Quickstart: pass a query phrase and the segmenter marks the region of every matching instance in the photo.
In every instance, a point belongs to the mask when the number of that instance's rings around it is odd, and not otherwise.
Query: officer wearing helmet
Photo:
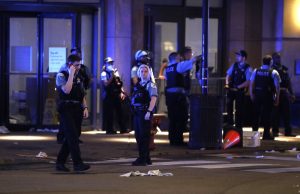
[[[290,102],[292,102],[295,100],[295,96],[292,89],[291,80],[288,72],[288,68],[285,66],[281,64],[281,57],[279,53],[276,52],[272,54],[273,63],[272,68],[278,71],[279,74],[281,79],[280,88],[280,94],[279,105],[273,109],[273,115],[272,124],[273,136],[277,138],[279,131],[279,126],[281,117],[282,117],[285,129],[285,136],[293,136],[292,133],[292,129],[290,123]]]
[[[144,64],[145,65],[149,66],[150,75],[151,79],[152,82],[155,83],[155,79],[154,77],[152,68],[150,66],[150,57],[148,52],[144,50],[138,50],[135,54],[136,65],[133,66],[131,70],[131,76],[133,85],[135,85],[139,82],[140,78],[138,78],[137,71],[140,65]]]
[[[103,70],[101,73],[101,81],[104,88],[103,95],[102,94],[103,104],[103,130],[105,130],[107,135],[108,134],[116,134],[116,129],[115,131],[113,127],[114,125],[114,115],[116,114],[117,117],[117,121],[120,128],[120,132],[122,133],[126,133],[127,131],[123,118],[122,103],[126,96],[123,87],[123,83],[121,80],[118,70],[116,69],[114,65],[114,60],[110,57],[108,57],[104,59],[104,63]]]

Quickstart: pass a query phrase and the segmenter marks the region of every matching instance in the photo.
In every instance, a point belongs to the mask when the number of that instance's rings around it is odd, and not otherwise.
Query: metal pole
[[[208,25],[209,13],[208,0],[203,0],[202,3],[202,55],[203,59],[202,64],[202,93],[203,95],[207,95],[208,91]]]

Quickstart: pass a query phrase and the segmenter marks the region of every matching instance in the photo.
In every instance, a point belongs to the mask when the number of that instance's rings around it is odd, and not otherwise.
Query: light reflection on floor
[[[56,141],[56,133],[54,133],[55,135],[44,134],[40,132],[41,133],[36,133],[37,135],[32,134],[28,135],[13,135],[13,133],[2,135],[0,136],[0,140],[13,141]],[[89,131],[83,131],[82,134],[89,135],[102,135],[106,137],[104,138],[100,138],[99,141],[112,142],[114,142],[135,143],[134,133],[132,130],[130,133],[126,134],[106,135],[105,131],[99,130],[93,130]],[[155,136],[155,143],[162,144],[167,144],[169,143],[168,138],[168,132],[166,131],[159,131]],[[299,135],[295,137],[288,137],[281,135],[280,136],[275,138],[275,141],[296,142],[300,142],[300,135]],[[184,141],[187,142],[189,141],[189,132],[185,132],[184,135]],[[250,128],[243,128],[243,131],[252,131],[252,129]],[[258,131],[262,134],[263,130],[261,127]]]

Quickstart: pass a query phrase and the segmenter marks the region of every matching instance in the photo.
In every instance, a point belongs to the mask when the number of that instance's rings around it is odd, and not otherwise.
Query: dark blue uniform
[[[233,103],[235,100],[235,126],[240,129],[243,127],[243,112],[245,93],[245,88],[238,89],[237,86],[238,86],[246,81],[250,79],[249,75],[247,79],[247,74],[249,74],[248,68],[250,68],[250,65],[246,64],[242,65],[244,66],[240,68],[238,63],[234,63],[230,73],[231,80],[229,83],[229,89],[227,95],[227,122],[230,126],[234,124],[233,119]]]
[[[127,130],[123,119],[122,100],[120,96],[122,91],[123,82],[121,80],[119,76],[114,75],[114,72],[109,71],[105,71],[101,73],[101,79],[104,80],[104,79],[109,80],[113,75],[112,81],[109,85],[105,86],[104,85],[103,106],[103,130],[105,130],[107,134],[113,134],[117,132],[113,129],[114,124],[114,114],[116,114],[117,118],[117,120],[120,130],[121,133],[127,132]]]
[[[271,136],[270,132],[271,112],[273,107],[274,101],[274,96],[276,88],[274,84],[274,79],[275,79],[272,74],[273,69],[265,68],[263,69],[257,69],[255,73],[254,71],[252,78],[251,76],[251,80],[254,80],[254,92],[255,96],[254,103],[254,109],[255,111],[253,125],[253,131],[258,131],[259,126],[260,122],[262,122],[264,129],[263,135],[263,139],[273,139]]]
[[[58,73],[56,82],[57,84],[57,88],[59,93],[58,110],[60,114],[60,118],[61,128],[65,137],[57,158],[56,165],[65,165],[68,155],[71,154],[72,162],[73,160],[74,170],[79,169],[83,166],[83,162],[81,156],[79,145],[79,139],[81,124],[83,116],[83,110],[82,103],[85,93],[84,84],[84,80],[80,71],[74,76],[73,84],[72,89],[69,94],[63,93],[62,87],[67,81],[69,76],[68,71],[63,71]]]
[[[178,63],[171,65],[167,66],[165,72],[167,80],[166,93],[165,92],[166,98],[166,104],[168,109],[169,127],[169,135],[170,145],[181,145],[184,143],[183,138],[183,133],[186,129],[188,117],[188,104],[187,97],[185,91],[185,78],[183,74],[177,71],[177,67]]]
[[[279,126],[281,117],[282,117],[284,126],[285,128],[285,134],[286,136],[290,136],[292,135],[292,131],[290,123],[290,96],[295,94],[293,94],[293,92],[289,75],[287,71],[287,67],[283,66],[280,65],[280,68],[272,67],[277,70],[279,74],[281,79],[280,88],[280,92],[279,105],[273,109],[272,129],[273,133],[274,136],[278,136],[279,130]]]
[[[139,158],[134,162],[133,161],[133,165],[142,165],[151,164],[150,155],[149,145],[150,141],[151,121],[151,119],[149,120],[145,120],[145,114],[147,113],[149,105],[151,100],[151,96],[157,96],[157,89],[155,85],[155,84],[150,81],[144,82],[141,81],[134,86],[132,96],[132,102],[131,102],[134,110],[133,119],[133,125],[135,133],[135,136],[138,147],[139,154]]]

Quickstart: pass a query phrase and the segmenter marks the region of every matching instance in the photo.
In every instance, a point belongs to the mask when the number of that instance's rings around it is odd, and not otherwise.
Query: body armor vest
[[[230,88],[238,88],[236,87],[246,81],[246,71],[248,67],[249,69],[249,65],[247,64],[245,64],[243,68],[239,68],[239,67],[238,63],[235,63],[233,67],[232,74],[231,73],[231,78],[232,78],[230,83],[229,84]]]
[[[140,82],[138,83],[134,86],[132,95],[131,104],[134,106],[149,106],[150,101],[151,99],[149,93],[146,88],[147,86],[151,81],[148,81],[143,87],[140,83]]]
[[[287,88],[289,87],[290,79],[286,68],[283,67],[279,69],[274,68],[278,71],[278,72],[280,76],[281,80],[280,87],[283,88]]]
[[[59,97],[61,101],[77,101],[82,102],[83,99],[85,94],[84,87],[83,79],[81,73],[80,75],[80,71],[79,70],[76,76],[74,76],[72,88],[69,94],[64,93],[62,90],[61,85],[59,88],[58,86]],[[68,80],[69,74],[67,71],[60,72],[64,74],[66,80]]]
[[[274,93],[275,89],[272,77],[272,69],[257,69],[255,79],[255,86],[254,91],[256,96],[260,97],[264,97],[268,95],[272,95]]]
[[[112,76],[114,76],[112,81],[109,85],[104,87],[105,91],[108,95],[117,95],[117,96],[121,94],[122,90],[123,83],[120,78],[121,77],[117,77],[113,75],[113,72],[105,71],[107,73],[108,77],[109,80]]]
[[[185,79],[183,75],[177,72],[177,64],[178,63],[167,66],[165,72],[166,70],[167,84],[167,88],[180,87],[182,87],[186,89],[185,86]]]

